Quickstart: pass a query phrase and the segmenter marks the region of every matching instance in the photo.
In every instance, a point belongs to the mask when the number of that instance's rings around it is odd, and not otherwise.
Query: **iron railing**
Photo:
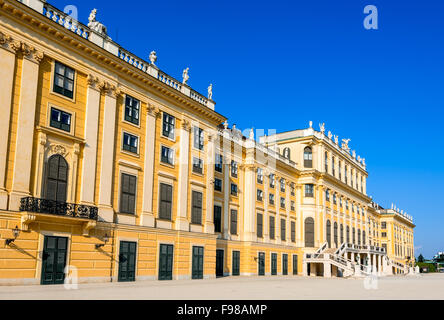
[[[27,212],[47,214],[70,217],[94,220],[98,220],[98,208],[96,207],[84,205],[67,203],[65,202],[59,202],[51,200],[41,199],[31,197],[21,198],[20,212]]]

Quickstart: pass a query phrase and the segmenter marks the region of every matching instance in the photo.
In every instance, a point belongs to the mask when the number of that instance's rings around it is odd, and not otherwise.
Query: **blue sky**
[[[444,249],[444,211],[439,201],[444,197],[443,179],[444,146],[442,128],[444,116],[444,2],[435,0],[394,0],[388,1],[370,0],[250,1],[221,0],[203,1],[144,1],[48,0],[59,9],[72,3],[78,7],[80,20],[85,23],[92,8],[98,8],[97,19],[106,25],[110,36],[128,50],[148,60],[149,51],[156,50],[158,57],[157,65],[166,72],[180,80],[184,67],[190,67],[190,86],[204,94],[210,82],[214,84],[213,93],[217,111],[241,128],[275,129],[279,132],[305,127],[311,119],[316,124],[326,122],[326,129],[343,138],[352,138],[350,146],[366,159],[369,172],[368,191],[379,204],[389,207],[393,202],[413,216],[417,225],[415,244],[418,248],[416,255],[423,253],[427,258]],[[363,26],[365,5],[376,5],[379,15],[379,30],[366,30]]]

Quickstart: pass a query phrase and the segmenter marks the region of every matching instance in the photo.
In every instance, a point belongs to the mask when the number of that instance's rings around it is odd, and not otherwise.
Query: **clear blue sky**
[[[444,146],[442,128],[444,116],[444,1],[432,0],[376,0],[244,1],[227,0],[187,1],[148,1],[48,0],[62,10],[65,5],[74,4],[79,8],[80,21],[86,23],[91,9],[98,8],[97,19],[107,26],[111,37],[127,49],[147,60],[150,51],[156,50],[158,55],[157,65],[164,71],[180,80],[184,67],[190,67],[190,86],[205,94],[209,83],[213,83],[217,111],[241,128],[275,129],[279,132],[306,127],[309,120],[326,123],[326,128],[341,138],[351,138],[351,148],[366,159],[369,172],[368,191],[379,204],[388,207],[393,202],[413,216],[417,225],[415,236],[416,255],[422,253],[429,258],[439,250],[444,251],[444,210],[440,202],[444,196]],[[379,30],[367,30],[363,28],[364,6],[376,5],[379,11]]]

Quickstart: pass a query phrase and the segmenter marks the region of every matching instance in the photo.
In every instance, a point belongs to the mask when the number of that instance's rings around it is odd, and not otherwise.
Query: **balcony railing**
[[[98,208],[96,207],[84,205],[65,203],[67,202],[59,202],[51,200],[41,199],[31,197],[27,197],[21,199],[20,211],[24,212],[28,212],[46,214],[69,217],[96,220],[98,219]]]

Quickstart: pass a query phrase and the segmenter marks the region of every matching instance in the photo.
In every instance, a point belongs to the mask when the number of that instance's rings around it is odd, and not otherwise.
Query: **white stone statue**
[[[361,159],[362,160],[360,156],[358,156],[357,159],[359,163],[361,163]]]
[[[152,51],[149,56],[149,59],[152,65],[155,65],[155,63],[157,60],[157,56],[156,51]]]
[[[212,90],[213,90],[213,86],[211,83],[208,88],[208,99],[212,100],[213,93]]]
[[[347,151],[349,151],[350,150],[349,145],[349,141],[350,143],[351,139],[342,139],[342,149],[343,149]]]
[[[362,164],[365,168],[366,165],[365,160],[365,158],[362,158]]]
[[[249,138],[250,140],[254,140],[255,138],[254,130],[252,127],[250,131]]]
[[[332,131],[328,131],[328,138],[331,140],[333,136],[334,135],[330,132]]]
[[[336,134],[334,137],[335,144],[336,143],[338,146],[339,144],[339,138]]]
[[[320,132],[323,134],[325,133],[325,123],[321,123],[320,125],[319,123],[320,128]]]
[[[354,149],[352,152],[352,157],[355,158],[356,158],[356,152]]]
[[[97,9],[93,9],[90,14],[89,18],[87,19],[89,20],[88,27],[94,31],[102,35],[107,35],[107,28],[101,23],[97,21],[96,20]]]
[[[309,124],[309,128],[312,128],[313,126],[313,121],[310,121]]]
[[[226,120],[223,125],[225,129],[226,130],[227,130],[229,125],[227,120]]]
[[[285,158],[290,160],[290,148],[285,148],[283,152],[284,159]]]
[[[188,80],[189,80],[189,68],[186,68],[183,72],[183,81],[182,83],[186,85]]]

